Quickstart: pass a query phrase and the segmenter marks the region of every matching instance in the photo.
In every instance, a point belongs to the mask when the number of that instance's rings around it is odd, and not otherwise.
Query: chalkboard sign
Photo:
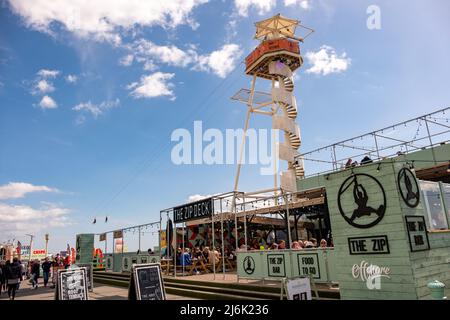
[[[75,265],[72,266],[78,268],[78,267],[82,267],[86,268],[87,284],[88,289],[91,293],[93,290],[93,276],[92,267],[92,263],[78,263]]]
[[[145,264],[133,265],[132,270],[130,281],[129,292],[128,296],[129,300],[166,300],[166,296],[162,277],[161,268],[159,263],[151,263],[149,264]]]
[[[55,293],[55,298],[59,300],[88,300],[87,287],[87,283],[86,268],[82,267],[83,268],[68,269],[62,270],[58,270],[58,278],[57,287]]]

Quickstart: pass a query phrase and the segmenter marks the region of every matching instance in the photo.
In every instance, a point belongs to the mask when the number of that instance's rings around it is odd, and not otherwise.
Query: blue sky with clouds
[[[244,74],[243,58],[258,44],[253,38],[255,22],[279,13],[290,18],[298,19],[316,30],[301,47],[306,63],[297,73],[295,93],[299,104],[298,122],[301,126],[303,139],[301,150],[305,151],[447,106],[450,99],[448,85],[450,46],[448,39],[450,3],[446,0],[418,1],[245,0],[225,1],[190,0],[152,1],[99,1],[2,0],[0,11],[0,241],[14,238],[26,242],[25,233],[35,233],[37,247],[43,247],[43,233],[51,233],[50,250],[64,250],[67,243],[74,244],[75,233],[99,232],[159,219],[159,210],[185,202],[191,195],[205,195],[233,190],[235,165],[174,165],[170,159],[172,131],[177,128],[192,130],[194,120],[202,120],[204,128],[242,128],[246,107],[229,99],[240,87],[248,87],[251,79]],[[259,175],[259,166],[246,165],[241,178],[240,190],[252,190],[270,187],[273,178]],[[378,5],[381,11],[381,30],[369,30],[366,25],[368,5]],[[252,117],[251,127],[270,128],[270,118]],[[99,222],[95,225],[90,224],[95,216]],[[110,217],[107,225],[103,221],[105,216]]]

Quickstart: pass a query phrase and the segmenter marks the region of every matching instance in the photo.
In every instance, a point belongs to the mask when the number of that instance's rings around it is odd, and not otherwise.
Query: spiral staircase
[[[278,85],[272,86],[272,100],[278,107],[273,117],[272,128],[284,131],[284,142],[279,144],[279,158],[288,162],[288,170],[281,173],[281,187],[286,190],[291,191],[296,191],[296,178],[304,178],[304,169],[303,160],[298,158],[298,150],[301,144],[300,126],[295,122],[298,113],[296,100],[293,94],[294,86],[292,71],[289,66],[278,60],[275,60],[269,63],[269,74],[276,78]]]

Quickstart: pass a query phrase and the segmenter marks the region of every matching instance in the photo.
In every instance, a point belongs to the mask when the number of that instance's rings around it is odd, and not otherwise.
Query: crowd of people
[[[319,244],[316,238],[311,238],[308,240],[303,240],[293,241],[291,245],[291,249],[296,250],[308,249],[333,247],[333,243],[328,244],[327,239],[321,239]],[[287,249],[285,240],[280,240],[278,243],[274,242],[270,244],[260,244],[256,238],[249,247],[244,245],[246,244],[241,245],[240,250],[282,250]]]
[[[194,259],[201,260],[207,264],[214,264],[218,262],[222,256],[221,252],[222,248],[212,248],[205,246],[207,247],[197,247],[191,248],[187,247],[183,248],[179,247],[176,253],[176,264],[180,266],[191,266]],[[327,240],[322,238],[319,243],[316,238],[311,238],[308,240],[303,240],[293,241],[291,245],[291,249],[296,250],[320,248],[326,248],[333,247],[333,243],[328,244]],[[287,249],[285,240],[280,240],[278,243],[274,242],[270,244],[260,244],[258,240],[254,239],[251,245],[247,245],[243,244],[239,247],[239,251],[254,250],[280,250]],[[225,257],[231,260],[236,260],[235,252],[230,248],[225,248]],[[195,269],[194,271],[198,273]]]
[[[58,254],[52,258],[52,261],[47,257],[41,262],[37,259],[29,261],[28,266],[25,262],[21,262],[17,257],[13,258],[12,262],[8,260],[6,261],[0,261],[0,294],[7,291],[10,300],[14,300],[21,283],[26,279],[29,279],[33,289],[37,289],[39,285],[39,279],[41,275],[41,269],[42,271],[43,281],[44,287],[47,287],[49,280],[51,271],[53,266],[69,268],[70,264],[70,257],[68,256],[64,259]]]
[[[187,266],[192,264],[193,259],[201,260],[206,263],[210,263],[213,264],[217,262],[221,257],[221,253],[219,248],[215,248],[215,249],[207,247],[202,248],[198,247],[194,247],[192,250],[186,246],[183,253],[183,248],[178,248],[176,256],[176,261],[177,265],[183,265]]]

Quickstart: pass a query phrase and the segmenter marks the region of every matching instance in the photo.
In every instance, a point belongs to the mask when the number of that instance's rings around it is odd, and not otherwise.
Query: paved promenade
[[[127,300],[128,292],[128,288],[117,287],[100,284],[96,284],[94,288],[94,292],[89,292],[89,300]],[[31,284],[30,285],[27,280],[21,283],[19,291],[17,291],[16,296],[16,300],[54,300],[54,290],[49,287],[46,288],[40,285],[38,289],[32,289]],[[193,298],[189,298],[168,294],[167,295],[167,300],[194,300]],[[8,300],[8,296],[7,292],[2,292],[0,296],[0,300]]]

